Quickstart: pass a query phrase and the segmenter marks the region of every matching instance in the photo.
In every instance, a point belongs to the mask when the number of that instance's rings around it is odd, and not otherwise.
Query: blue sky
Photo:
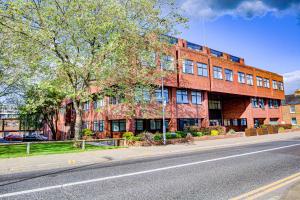
[[[297,17],[300,13],[300,1],[296,0],[239,0],[226,0],[222,1],[210,0],[183,0],[178,2],[185,15],[190,19],[188,29],[180,28],[181,33],[180,37],[199,44],[206,45],[217,50],[223,51],[243,58],[248,65],[264,69],[284,75],[285,79],[285,87],[287,95],[300,87],[300,23]]]

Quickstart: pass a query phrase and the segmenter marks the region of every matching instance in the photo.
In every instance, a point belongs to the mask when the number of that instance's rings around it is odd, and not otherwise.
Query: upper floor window
[[[245,83],[245,73],[241,72],[238,72],[238,82],[241,83]]]
[[[196,44],[189,42],[187,42],[187,48],[197,51],[202,51],[202,49],[203,49],[201,45]]]
[[[88,111],[90,107],[90,103],[91,102],[87,101],[83,103],[83,109],[84,111]]]
[[[296,112],[296,108],[295,105],[290,105],[290,113],[295,113]]]
[[[222,52],[211,49],[210,48],[211,55],[215,56],[216,57],[222,57],[223,55],[223,53]]]
[[[119,99],[116,97],[113,96],[109,97],[109,104],[110,104],[114,105],[119,104]]]
[[[173,57],[169,55],[164,55],[163,57],[162,55],[160,62],[162,69],[169,70],[173,70],[175,69],[174,64],[174,57]]]
[[[274,102],[271,98],[270,100],[269,98],[268,103],[269,108],[273,108],[274,106]]]
[[[258,99],[256,98],[252,98],[252,106],[253,108],[257,108],[258,106]]]
[[[232,56],[231,54],[230,59],[231,61],[239,63],[240,62],[240,58],[235,56]]]
[[[150,93],[149,89],[147,88],[137,88],[135,92],[135,100],[138,102],[149,102],[151,100]]]
[[[233,71],[229,69],[225,69],[225,80],[227,81],[231,81],[232,83],[233,79]]]
[[[278,86],[279,90],[282,90],[283,92],[284,88],[283,83],[282,82],[278,82]]]
[[[106,106],[105,105],[105,103],[104,98],[98,98],[100,99],[95,99],[93,103],[93,105],[94,109],[98,109],[98,108]]]
[[[278,89],[278,85],[277,81],[273,80],[272,79],[272,83],[273,89]]]
[[[93,131],[103,132],[104,130],[104,120],[99,120],[101,121],[94,121],[93,124]]]
[[[217,110],[221,110],[221,101],[219,100],[209,100],[209,106],[208,104],[209,108],[210,109]]]
[[[198,62],[197,65],[198,70],[198,74],[199,76],[203,76],[207,77],[208,75],[208,71],[207,64],[201,63]]]
[[[257,76],[256,78],[257,80],[257,86],[259,87],[263,87],[263,81],[262,77]]]
[[[277,100],[273,100],[274,108],[278,108],[279,106],[279,101]]]
[[[220,67],[214,66],[213,69],[213,75],[215,79],[223,79],[222,72],[222,68]]]
[[[184,104],[184,103],[188,103],[188,94],[187,90],[177,90],[176,93],[177,103]]]
[[[262,98],[258,99],[258,105],[260,108],[264,108],[265,106],[264,99],[260,99]]]
[[[142,52],[140,56],[140,62],[143,67],[156,67],[156,53],[154,52],[146,51],[142,51]]]
[[[202,93],[199,91],[192,91],[192,95],[191,93],[192,97],[192,104],[201,104],[202,102]]]
[[[247,74],[246,77],[246,83],[249,85],[253,85],[253,75],[249,74]]]
[[[156,101],[158,102],[162,102],[163,101],[162,96],[162,90],[160,89],[156,89],[155,92]],[[164,95],[164,99],[167,104],[169,101],[168,89],[166,88],[164,88],[164,92],[163,93]]]
[[[266,88],[270,88],[270,80],[265,78],[263,79],[264,83],[264,87]]]
[[[183,73],[192,74],[193,74],[193,61],[191,60],[184,60],[183,67]]]

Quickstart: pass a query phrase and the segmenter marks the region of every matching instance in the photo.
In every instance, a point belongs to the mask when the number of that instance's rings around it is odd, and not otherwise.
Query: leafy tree
[[[43,82],[38,85],[34,85],[29,88],[26,92],[24,99],[24,105],[20,107],[21,120],[28,122],[28,118],[33,119],[37,122],[30,125],[36,126],[38,122],[43,123],[37,125],[42,126],[44,123],[47,124],[51,131],[53,139],[56,139],[57,127],[57,123],[59,110],[62,102],[65,97],[65,94],[59,88],[56,83]]]
[[[151,68],[142,66],[143,61],[149,60],[151,52],[164,53],[167,47],[165,40],[160,40],[158,36],[166,34],[176,34],[174,27],[181,23],[185,23],[186,19],[180,16],[173,1],[167,0],[96,0],[26,0],[22,1],[14,0],[8,0],[0,2],[0,26],[1,34],[10,46],[7,51],[9,61],[16,63],[30,71],[37,71],[41,74],[36,79],[55,79],[61,83],[60,88],[72,101],[76,112],[75,133],[75,140],[79,139],[82,121],[82,103],[91,98],[91,93],[98,92],[102,95],[120,95],[128,105],[132,105],[134,101],[134,91],[136,87],[152,87],[153,83],[160,75]]]

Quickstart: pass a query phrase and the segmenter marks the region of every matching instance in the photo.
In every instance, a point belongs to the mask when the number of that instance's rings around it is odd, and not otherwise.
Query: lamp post
[[[165,146],[166,142],[166,130],[165,117],[165,113],[166,101],[164,95],[164,82],[163,69],[163,65],[161,62],[161,87],[162,103],[162,115],[163,131],[163,143]]]

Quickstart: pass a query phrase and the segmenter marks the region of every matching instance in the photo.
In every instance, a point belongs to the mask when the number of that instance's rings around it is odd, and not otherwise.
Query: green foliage
[[[154,141],[162,141],[163,137],[162,134],[158,133],[157,132],[154,136]]]
[[[226,133],[229,134],[236,134],[236,131],[232,129],[231,129]]]
[[[285,130],[285,128],[283,127],[279,127],[278,131],[280,132],[284,132]]]
[[[171,132],[173,133],[169,132],[167,132],[166,135],[166,139],[174,139],[181,138],[181,135],[180,134],[175,132],[176,133]]]
[[[205,135],[201,132],[193,132],[192,135],[194,137],[200,137]]]
[[[142,137],[137,136],[133,136],[135,137],[132,137],[132,141],[142,141]]]
[[[87,128],[82,130],[82,135],[85,136],[91,136],[95,133],[91,132],[93,131]]]
[[[181,136],[181,138],[185,138],[187,136],[187,132],[183,131],[177,131],[175,132]]]
[[[123,133],[122,137],[125,138],[125,139],[131,141],[129,140],[133,140],[134,134],[131,132],[127,132]]]
[[[219,135],[219,131],[217,130],[211,130],[211,134],[209,135],[214,136],[218,136]]]
[[[267,125],[264,124],[259,127],[261,128],[267,128]]]

